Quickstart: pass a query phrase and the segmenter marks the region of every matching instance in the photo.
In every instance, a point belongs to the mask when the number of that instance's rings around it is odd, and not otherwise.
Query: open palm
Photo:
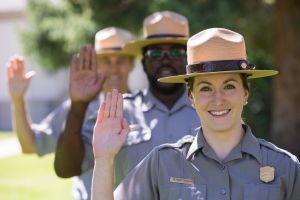
[[[89,45],[81,47],[79,55],[73,55],[72,60],[70,80],[70,96],[73,101],[89,102],[90,101],[97,96],[101,89],[104,79],[104,74],[98,74],[97,69],[98,66],[96,54],[93,48]]]
[[[23,98],[27,90],[29,83],[31,79],[35,74],[35,73],[36,72],[32,71],[25,73],[24,65],[24,61],[22,57],[18,56],[13,56],[9,61],[7,64],[7,77],[9,89],[10,94],[13,100],[16,99]]]
[[[117,90],[113,90],[112,93],[108,92],[105,101],[101,106],[98,115],[95,127],[94,126],[93,145],[95,159],[100,158],[114,158],[119,151],[123,144],[129,131],[128,125],[126,121],[123,117],[123,99],[122,94],[117,92]]]

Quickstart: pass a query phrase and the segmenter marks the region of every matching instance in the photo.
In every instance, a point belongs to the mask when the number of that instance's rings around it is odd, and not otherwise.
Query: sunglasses
[[[148,49],[145,53],[146,56],[152,59],[160,59],[166,54],[169,58],[173,59],[185,57],[186,55],[186,51],[182,49],[172,49],[168,50],[152,49]]]

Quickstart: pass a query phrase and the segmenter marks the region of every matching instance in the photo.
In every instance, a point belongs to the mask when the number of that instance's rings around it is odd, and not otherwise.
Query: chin
[[[159,84],[155,84],[154,87],[155,88],[162,93],[167,94],[173,94],[177,92],[183,88],[181,87],[185,87],[184,86],[183,84],[173,84],[157,83]]]

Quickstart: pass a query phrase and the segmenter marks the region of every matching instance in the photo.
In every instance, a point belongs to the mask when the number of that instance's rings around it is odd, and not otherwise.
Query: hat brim
[[[158,80],[159,82],[168,83],[186,83],[187,81],[187,79],[199,76],[208,75],[220,74],[224,74],[235,73],[233,74],[241,73],[249,75],[249,76],[246,77],[249,79],[261,78],[264,77],[273,76],[279,73],[275,70],[236,70],[234,71],[226,71],[199,73],[194,73],[182,75],[172,76],[160,78]]]
[[[124,45],[123,49],[126,51],[138,56],[141,56],[142,54],[142,48],[143,48],[150,45],[157,44],[164,44],[168,43],[175,44],[179,44],[186,45],[187,43],[188,38],[173,38],[164,37],[160,38],[153,38],[149,39],[139,40],[132,41]]]

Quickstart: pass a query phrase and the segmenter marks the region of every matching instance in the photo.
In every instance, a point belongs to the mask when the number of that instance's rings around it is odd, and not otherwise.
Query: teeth
[[[228,110],[218,111],[211,111],[209,112],[213,115],[220,116],[225,114],[229,112],[229,108]]]

